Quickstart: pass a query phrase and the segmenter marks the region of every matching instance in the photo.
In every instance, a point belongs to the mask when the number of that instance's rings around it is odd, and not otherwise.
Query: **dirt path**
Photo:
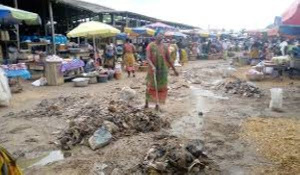
[[[56,145],[58,135],[68,126],[67,118],[56,116],[57,117],[24,118],[14,117],[19,111],[32,109],[44,99],[56,98],[62,96],[88,96],[95,97],[104,101],[113,100],[118,100],[121,89],[126,86],[134,88],[137,92],[136,106],[143,106],[145,87],[144,83],[145,73],[139,73],[136,78],[125,78],[119,81],[113,81],[106,84],[93,85],[86,88],[73,88],[71,82],[59,87],[44,87],[36,88],[26,83],[24,92],[13,96],[12,105],[8,108],[0,108],[0,144],[4,146],[18,158],[25,169],[25,174],[95,174],[94,170],[106,165],[105,171],[109,174],[114,169],[118,169],[128,174],[142,163],[146,153],[154,143],[162,142],[156,139],[162,135],[174,136],[180,140],[187,141],[193,139],[201,139],[204,143],[205,151],[216,163],[220,168],[220,174],[250,174],[255,170],[259,169],[259,174],[264,171],[260,167],[274,167],[274,163],[258,151],[255,143],[241,137],[242,127],[249,118],[256,117],[284,117],[299,120],[300,93],[299,81],[292,80],[293,84],[289,83],[281,83],[284,90],[284,113],[276,113],[269,110],[268,105],[270,99],[269,90],[277,83],[255,83],[265,95],[260,98],[252,98],[242,97],[238,95],[226,94],[223,90],[216,88],[216,82],[229,81],[233,78],[224,78],[221,72],[215,73],[218,68],[226,69],[229,65],[223,61],[203,61],[199,62],[193,62],[184,68],[180,68],[180,78],[170,76],[168,103],[163,108],[162,114],[171,124],[170,129],[164,129],[159,132],[143,133],[127,137],[121,137],[102,149],[93,152],[86,146],[75,147],[70,153],[65,154],[65,158],[45,166],[30,166],[46,157],[50,151],[59,149]],[[245,69],[240,69],[234,74],[237,78]],[[198,77],[197,83],[190,82]],[[190,74],[196,74],[191,79]]]

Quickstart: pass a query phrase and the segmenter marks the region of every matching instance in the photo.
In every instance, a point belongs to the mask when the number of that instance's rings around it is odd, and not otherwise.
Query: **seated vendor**
[[[84,61],[85,62],[84,71],[84,72],[88,73],[89,72],[95,71],[94,58],[94,54],[90,54],[89,59]]]

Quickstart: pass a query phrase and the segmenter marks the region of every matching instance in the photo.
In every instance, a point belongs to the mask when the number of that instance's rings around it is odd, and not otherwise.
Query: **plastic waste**
[[[270,105],[269,107],[274,111],[280,111],[278,112],[282,111],[283,101],[283,90],[280,88],[273,88],[270,90],[271,94],[271,98]]]
[[[249,70],[246,74],[247,79],[251,81],[259,81],[263,79],[264,78],[264,74],[263,73],[256,70],[254,69],[250,69],[252,70]]]
[[[47,81],[45,77],[41,77],[41,78],[33,82],[32,85],[37,87],[44,86],[47,84]]]
[[[0,106],[9,106],[11,97],[11,92],[9,86],[7,76],[6,78],[5,73],[3,69],[1,67],[0,70]]]
[[[112,134],[106,129],[102,126],[101,128],[94,132],[96,133],[92,134],[94,135],[90,137],[89,141],[88,141],[90,146],[92,150],[95,150],[105,146],[109,144],[112,138]]]
[[[131,101],[133,101],[136,96],[136,94],[137,94],[135,90],[130,88],[131,87],[126,87],[122,88],[120,95],[120,98],[121,100],[129,103]]]

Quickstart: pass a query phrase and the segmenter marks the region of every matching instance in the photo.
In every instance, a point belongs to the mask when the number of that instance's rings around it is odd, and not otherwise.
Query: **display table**
[[[31,78],[31,74],[30,73],[27,69],[26,65],[24,63],[20,63],[18,64],[2,65],[1,64],[1,68],[3,68],[7,77],[10,78],[18,78],[29,79]]]

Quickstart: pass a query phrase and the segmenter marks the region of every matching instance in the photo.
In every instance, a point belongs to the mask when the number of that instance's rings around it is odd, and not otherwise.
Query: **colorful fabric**
[[[128,52],[124,54],[124,62],[126,67],[126,71],[132,71],[136,70],[134,68],[135,58],[133,53],[130,53]]]
[[[5,74],[7,77],[8,78],[20,78],[18,77],[25,79],[30,79],[31,77],[31,75],[29,71],[27,70],[5,70]]]
[[[135,53],[135,47],[130,43],[125,43],[124,46],[124,53],[125,51],[124,58],[124,62],[126,67],[126,71],[129,71],[130,72],[135,70],[134,66],[135,60],[134,51]]]
[[[168,68],[166,59],[168,59],[168,49],[163,44],[159,45],[158,45],[154,42],[153,42],[148,45],[147,49],[147,53],[148,57],[155,67],[156,69],[156,75],[154,71],[153,71],[151,66],[149,65],[147,77],[146,79],[147,83],[146,98],[148,102],[156,102],[157,100],[161,103],[165,103],[167,97],[168,87]],[[156,97],[156,89],[155,85],[154,76],[156,76],[158,93],[158,100]]]
[[[169,52],[171,61],[174,65],[174,63],[177,57],[178,48],[176,44],[171,44],[169,47]]]
[[[181,61],[182,65],[183,65],[188,62],[188,57],[187,53],[185,49],[181,49]]]
[[[22,173],[19,167],[17,166],[16,161],[5,149],[0,146],[0,175],[22,175]]]
[[[3,65],[0,65],[1,69],[2,67],[4,71],[6,76],[8,77],[6,78],[20,78],[18,77],[25,79],[29,79],[31,78],[31,74],[30,73],[27,69],[27,65],[26,67],[25,63],[21,63],[17,64]]]
[[[66,61],[62,63],[61,67],[61,71],[64,72],[80,68],[85,66],[84,62],[82,60],[78,59],[74,59],[68,62]]]

